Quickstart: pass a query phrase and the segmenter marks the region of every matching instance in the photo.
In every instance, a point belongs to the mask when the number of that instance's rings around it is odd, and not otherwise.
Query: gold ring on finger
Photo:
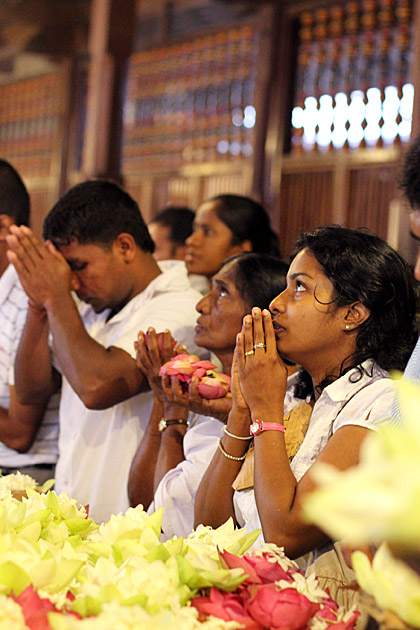
[[[245,356],[249,356],[254,354],[254,350],[250,350],[250,351],[245,352]]]

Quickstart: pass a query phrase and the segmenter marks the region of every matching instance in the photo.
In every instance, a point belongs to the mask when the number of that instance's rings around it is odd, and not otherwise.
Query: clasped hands
[[[146,334],[141,330],[138,335],[138,339],[135,343],[137,366],[147,378],[150,386],[156,397],[163,402],[174,404],[184,407],[197,414],[214,417],[226,423],[233,401],[228,397],[210,400],[202,398],[198,391],[199,381],[197,377],[193,377],[189,384],[188,391],[184,389],[178,377],[166,375],[162,377],[158,374],[162,365],[178,354],[187,353],[186,347],[180,345],[176,345],[169,331],[157,334],[154,328],[150,327]]]
[[[11,225],[10,233],[6,238],[9,249],[7,253],[9,262],[15,267],[21,283],[33,306],[40,308],[46,308],[50,300],[71,291],[72,273],[68,264],[62,255],[49,240],[45,244],[36,237],[31,229],[26,226],[19,226]]]
[[[265,421],[282,420],[284,400],[287,384],[287,367],[278,355],[275,335],[270,312],[266,309],[262,310],[254,306],[252,314],[244,316],[242,330],[237,336],[234,363],[232,371],[232,389],[233,405],[242,410],[249,408],[249,417],[258,418]]]

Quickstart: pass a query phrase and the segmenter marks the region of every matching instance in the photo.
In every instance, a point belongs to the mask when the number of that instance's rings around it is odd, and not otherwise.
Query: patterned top
[[[0,406],[5,409],[9,409],[10,399],[10,386],[14,384],[14,361],[21,334],[26,318],[28,298],[20,283],[14,267],[10,265],[0,278]],[[55,463],[58,455],[58,407],[59,399],[58,395],[54,395],[50,401],[34,442],[29,450],[25,453],[19,453],[0,442],[0,467],[18,467],[29,466],[42,463]]]

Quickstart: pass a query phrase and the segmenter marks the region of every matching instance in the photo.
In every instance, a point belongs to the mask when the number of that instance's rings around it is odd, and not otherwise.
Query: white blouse
[[[394,383],[389,377],[388,373],[375,364],[371,359],[361,364],[372,377],[365,374],[358,380],[357,370],[353,369],[324,389],[314,406],[306,435],[297,453],[291,463],[291,468],[298,482],[314,462],[332,435],[341,427],[347,425],[357,425],[377,431],[380,424],[390,419],[395,390]],[[261,526],[254,495],[254,488],[234,492],[234,505],[236,518],[239,525],[250,531],[261,528]],[[293,396],[293,389],[299,374],[294,374],[289,379],[287,393],[285,399],[285,414],[301,401]],[[258,540],[262,542],[262,535]]]

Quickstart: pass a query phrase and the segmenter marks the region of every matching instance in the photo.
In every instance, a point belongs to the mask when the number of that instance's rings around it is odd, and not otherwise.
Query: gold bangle
[[[232,438],[240,440],[248,440],[246,441],[253,439],[253,436],[238,436],[229,432],[226,426],[224,426],[224,430],[223,428],[225,434]]]
[[[224,456],[228,459],[235,461],[241,461],[245,460],[247,453],[246,453],[242,456],[239,457],[228,454],[223,447],[222,442],[222,438],[220,438],[219,443],[219,449]]]

